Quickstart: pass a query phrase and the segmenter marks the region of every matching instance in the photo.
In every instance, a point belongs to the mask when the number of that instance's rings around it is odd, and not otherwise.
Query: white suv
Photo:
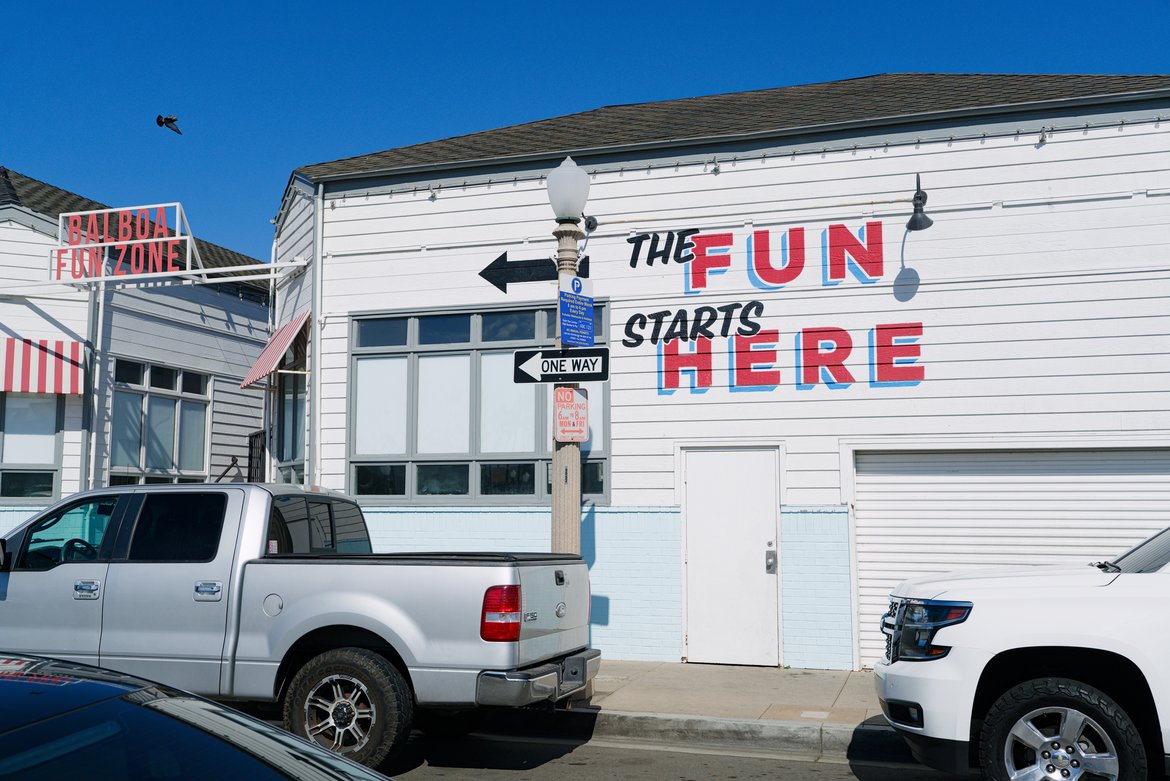
[[[995,781],[1033,781],[1069,779],[1139,781],[1170,767],[1170,568],[1170,532],[1168,528],[1112,562],[1024,569],[971,571],[906,580],[895,589],[881,628],[886,637],[886,657],[875,666],[875,685],[886,717],[923,764],[954,773],[972,773],[976,768]]]

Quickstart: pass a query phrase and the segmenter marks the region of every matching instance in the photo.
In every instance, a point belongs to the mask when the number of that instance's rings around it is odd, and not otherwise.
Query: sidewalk
[[[734,748],[740,750],[822,757],[826,759],[913,762],[903,740],[887,726],[874,692],[872,672],[828,671],[674,663],[603,661],[589,701],[573,703],[569,711],[589,715],[595,719],[591,734],[596,737]]]

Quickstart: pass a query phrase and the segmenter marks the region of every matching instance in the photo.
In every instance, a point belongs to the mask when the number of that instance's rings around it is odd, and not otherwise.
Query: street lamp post
[[[559,167],[550,172],[547,178],[548,197],[558,224],[553,233],[558,242],[556,260],[559,282],[566,277],[577,276],[578,243],[584,236],[580,224],[589,190],[589,175],[567,157]],[[580,554],[581,463],[579,442],[557,442],[554,433],[552,445],[552,552]],[[557,341],[558,349],[564,347],[558,316]],[[554,399],[556,394],[555,388],[577,388],[577,383],[554,385]],[[557,309],[559,313],[559,292]]]

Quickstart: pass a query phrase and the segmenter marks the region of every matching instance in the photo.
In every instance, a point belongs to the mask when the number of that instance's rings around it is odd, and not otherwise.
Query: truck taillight
[[[519,641],[521,617],[521,591],[519,585],[492,586],[486,590],[483,601],[480,632],[482,640],[500,642],[512,642]]]

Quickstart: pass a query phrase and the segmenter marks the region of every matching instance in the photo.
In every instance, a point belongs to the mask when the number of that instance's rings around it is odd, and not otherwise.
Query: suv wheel
[[[1085,683],[1063,678],[1042,678],[1024,682],[1005,692],[988,710],[980,735],[980,759],[984,775],[996,781],[1016,781],[1020,779],[1064,779],[1090,781],[1145,781],[1147,774],[1146,755],[1142,740],[1133,722],[1121,707],[1103,692]]]

